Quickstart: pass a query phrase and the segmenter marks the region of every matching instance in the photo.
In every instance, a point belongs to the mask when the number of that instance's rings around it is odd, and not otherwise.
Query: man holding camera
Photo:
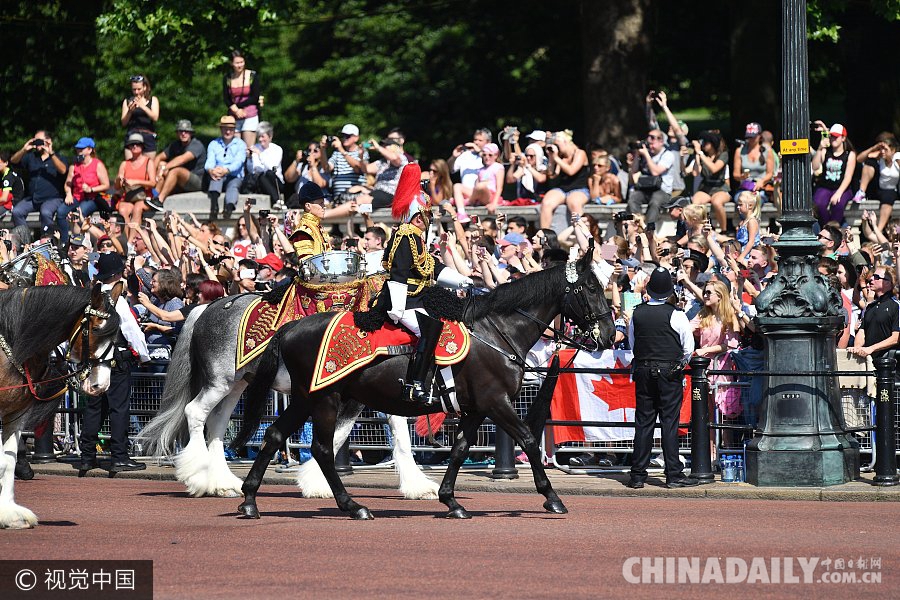
[[[658,415],[662,437],[661,444],[665,461],[666,488],[679,488],[699,485],[698,479],[684,476],[678,454],[678,425],[683,397],[684,375],[683,370],[695,348],[692,329],[685,314],[668,301],[674,294],[673,278],[667,269],[658,266],[651,275],[646,289],[651,301],[637,306],[628,325],[628,339],[634,355],[632,366],[636,400],[634,448],[630,479],[626,486],[633,489],[642,489],[648,475],[647,468],[649,464],[653,445],[653,436]]]
[[[645,215],[647,223],[655,223],[659,220],[660,208],[669,202],[673,188],[673,171],[677,166],[677,158],[674,152],[665,148],[665,136],[660,129],[653,129],[648,132],[647,140],[637,142],[631,146],[634,158],[631,162],[629,170],[633,185],[628,201],[629,212],[640,215],[643,203],[648,205]]]
[[[342,194],[348,192],[352,186],[365,184],[366,164],[369,158],[368,153],[358,145],[359,135],[359,128],[355,125],[348,123],[343,126],[339,137],[330,138],[334,152],[327,161],[325,168],[331,176],[332,193],[334,198],[338,198]]]
[[[462,186],[469,189],[474,189],[478,176],[478,171],[484,166],[481,157],[481,153],[485,145],[492,141],[492,135],[489,129],[483,128],[475,131],[472,141],[455,147],[448,162],[451,172],[459,172]]]
[[[39,211],[42,225],[48,226],[53,224],[57,210],[64,203],[62,191],[68,164],[54,152],[52,136],[45,130],[39,130],[26,144],[11,157],[11,162],[24,168],[29,174],[29,183],[27,195],[12,208],[14,226],[26,225],[28,213]]]
[[[195,192],[201,190],[206,158],[206,150],[200,141],[195,139],[191,121],[184,119],[178,121],[176,128],[177,140],[171,143],[153,159],[153,171],[156,175],[156,188],[159,193],[158,198],[151,198],[144,201],[154,210],[163,211],[164,202],[170,194],[184,192]]]

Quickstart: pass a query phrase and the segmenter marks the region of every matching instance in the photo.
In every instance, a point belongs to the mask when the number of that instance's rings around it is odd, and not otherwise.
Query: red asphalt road
[[[0,531],[0,557],[7,559],[153,559],[155,598],[422,598],[695,598],[740,593],[758,598],[809,597],[897,598],[900,594],[900,503],[821,502],[652,498],[563,497],[571,513],[559,516],[543,512],[538,494],[465,493],[459,499],[476,518],[466,522],[443,519],[443,506],[436,501],[407,501],[393,491],[359,490],[356,499],[371,508],[376,520],[355,523],[339,512],[331,500],[304,500],[293,487],[264,486],[259,497],[261,521],[236,518],[237,499],[187,499],[180,484],[161,481],[38,476],[34,481],[16,483],[16,500],[35,511],[41,522],[35,530]],[[856,558],[860,556],[882,558],[882,584],[835,585],[831,584],[766,585],[762,584],[630,584],[622,577],[623,563],[630,556],[721,557],[791,557]]]

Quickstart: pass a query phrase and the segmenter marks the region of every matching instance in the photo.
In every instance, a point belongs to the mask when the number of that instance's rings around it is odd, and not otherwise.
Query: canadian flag
[[[551,420],[585,421],[634,422],[635,408],[635,387],[630,374],[560,373],[551,405]],[[573,350],[562,350],[560,354],[560,367],[604,369],[630,368],[633,356],[630,351],[608,350],[597,353],[577,352]],[[633,427],[553,426],[554,444],[568,442],[632,440],[634,436]],[[691,416],[689,377],[687,377],[680,417],[680,423],[689,423]],[[679,429],[680,434],[685,434],[687,430]],[[655,436],[660,436],[657,428]]]

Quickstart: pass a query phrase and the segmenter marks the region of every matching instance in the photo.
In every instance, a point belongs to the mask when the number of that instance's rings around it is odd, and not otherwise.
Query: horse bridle
[[[69,339],[69,348],[66,354],[66,361],[71,362],[75,365],[75,370],[70,374],[69,381],[70,387],[78,387],[87,377],[91,370],[101,363],[112,362],[112,355],[115,349],[115,340],[111,341],[100,357],[90,357],[90,317],[95,317],[106,320],[111,317],[111,312],[95,309],[89,303],[85,308],[81,319],[74,329]],[[71,360],[71,350],[79,336],[81,337],[81,349],[80,360],[76,363]],[[108,293],[104,293],[106,307],[112,307],[112,300]]]
[[[599,347],[600,328],[599,324],[602,319],[612,315],[611,309],[596,314],[591,307],[588,297],[588,293],[596,295],[601,293],[599,287],[590,283],[589,278],[592,273],[589,269],[584,276],[579,277],[575,262],[571,261],[566,264],[565,271],[567,285],[565,290],[566,294],[563,310],[563,317],[572,303],[574,298],[580,311],[581,319],[591,329],[590,334]]]
[[[575,262],[566,262],[566,279],[568,284],[565,289],[565,302],[562,313],[564,317],[572,301],[572,294],[576,299],[584,321],[592,328],[592,336],[599,348],[599,322],[604,318],[612,315],[612,310],[596,313],[591,308],[587,297],[587,293],[598,293],[598,288],[591,289],[591,285],[580,281]],[[577,349],[590,352],[596,349],[588,347],[569,336],[563,331],[521,309],[516,309],[516,312],[541,326],[542,330],[551,330],[557,340]],[[526,366],[524,359],[513,352],[508,352],[474,333],[474,321],[469,331],[473,337],[510,360],[522,366]],[[486,320],[511,349],[515,349],[514,344],[493,321],[488,315]],[[473,313],[474,311],[474,296],[470,296]]]

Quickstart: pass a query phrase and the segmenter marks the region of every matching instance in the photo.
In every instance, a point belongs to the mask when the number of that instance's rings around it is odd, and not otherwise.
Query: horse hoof
[[[567,508],[563,504],[560,500],[548,500],[542,505],[548,512],[556,514],[567,514],[568,512]]]
[[[255,519],[260,519],[260,514],[257,507],[255,503],[251,502],[242,502],[238,508],[238,512],[248,518]]]
[[[449,513],[445,516],[449,519],[470,519],[472,518],[471,514],[467,512],[464,508],[460,507],[447,512]]]
[[[359,507],[359,508],[351,512],[351,518],[354,520],[373,520],[374,518],[370,511],[365,507]]]

